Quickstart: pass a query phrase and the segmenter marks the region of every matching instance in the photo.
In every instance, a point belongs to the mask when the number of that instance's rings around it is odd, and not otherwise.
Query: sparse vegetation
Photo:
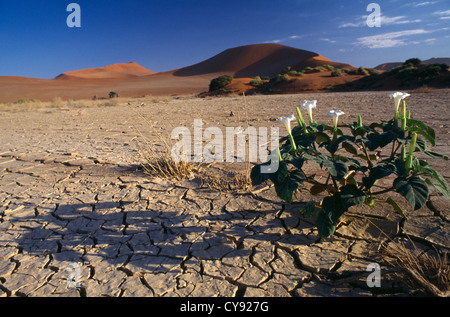
[[[445,251],[442,255],[437,252],[433,252],[434,254],[417,249],[413,243],[413,247],[407,247],[403,242],[390,242],[389,247],[384,252],[385,259],[392,265],[401,269],[399,273],[402,279],[414,289],[422,289],[426,292],[435,296],[446,297],[450,296],[450,268],[448,262],[448,255]]]
[[[222,75],[210,81],[209,92],[211,92],[222,89],[227,85],[232,82],[233,78],[232,76],[228,75]]]
[[[14,103],[16,104],[33,103],[40,103],[41,101],[37,99],[31,98],[33,99],[24,98],[22,98],[18,100]]]
[[[116,92],[113,91],[109,92],[109,97],[110,99],[115,98],[119,98],[119,94]]]
[[[268,162],[253,166],[251,174],[253,185],[259,185],[268,180],[273,183],[278,197],[291,204],[294,198],[294,192],[301,188],[307,190],[314,196],[323,196],[320,204],[315,201],[307,202],[299,211],[307,218],[315,216],[318,231],[323,238],[333,235],[341,218],[350,208],[365,205],[374,208],[377,203],[387,204],[407,222],[407,211],[394,200],[400,195],[408,202],[411,209],[415,211],[425,206],[430,198],[430,187],[434,188],[446,198],[450,200],[450,188],[443,176],[431,167],[423,157],[440,158],[448,161],[448,156],[431,151],[431,147],[436,145],[436,134],[433,128],[418,120],[411,119],[404,100],[409,94],[398,92],[388,95],[395,100],[395,111],[394,118],[388,121],[374,122],[368,125],[364,124],[360,115],[354,124],[338,125],[338,117],[344,113],[338,110],[332,110],[327,114],[333,116],[333,126],[318,123],[313,120],[312,109],[316,107],[316,100],[304,102],[302,109],[308,109],[309,125],[304,121],[299,107],[297,107],[297,126],[291,129],[290,124],[286,124],[288,136],[281,138],[281,145],[276,150],[278,169],[273,173],[262,172],[264,167],[272,163]],[[317,171],[303,170],[305,163],[314,163],[319,167]],[[379,155],[383,148],[390,148],[390,154],[383,157]],[[315,175],[323,171],[327,174],[322,180],[317,179]],[[296,120],[290,117],[281,118],[285,121]],[[402,101],[401,115],[398,108]],[[385,181],[386,185],[381,186],[381,180]],[[420,152],[420,156],[416,157],[416,152]]]
[[[331,76],[334,77],[339,77],[343,75],[343,73],[341,69],[336,69],[332,71]]]

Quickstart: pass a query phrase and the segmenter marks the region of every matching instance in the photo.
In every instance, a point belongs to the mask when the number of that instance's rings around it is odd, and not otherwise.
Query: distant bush
[[[363,67],[362,66],[357,69],[355,70],[350,70],[348,73],[348,74],[353,75],[360,75],[369,76],[369,72]]]
[[[116,92],[112,91],[109,93],[109,97],[110,99],[114,98],[118,98],[119,96],[120,95]]]
[[[446,64],[430,64],[425,67],[418,70],[417,72],[417,76],[425,80],[434,78],[438,77],[442,74],[447,71],[448,67]]]
[[[224,88],[227,85],[232,82],[233,78],[232,76],[228,75],[223,75],[211,80],[209,87],[209,92],[210,92]]]
[[[336,68],[334,66],[330,65],[323,65],[323,67],[330,71],[332,71]]]
[[[16,104],[33,103],[40,103],[41,101],[37,99],[34,99],[22,98],[18,100],[14,103]]]
[[[369,73],[364,67],[360,66],[362,67],[358,68],[358,74],[360,75],[369,76]]]
[[[349,73],[352,71],[348,68],[343,68],[340,70],[344,73]]]
[[[403,65],[405,65],[405,66],[409,64],[410,64],[415,67],[421,66],[422,62],[419,58],[411,58],[407,60],[406,60]]]
[[[252,79],[254,80],[251,80],[249,84],[254,87],[258,87],[257,88],[262,86],[264,82],[263,81],[260,76],[257,76]]]
[[[339,77],[343,75],[343,73],[341,69],[336,69],[332,71],[331,76],[334,77]]]
[[[261,76],[259,77],[263,80],[270,80],[270,76]]]
[[[366,69],[372,77],[373,75],[377,76],[375,75],[380,75],[382,72],[379,70],[371,68],[368,68]]]

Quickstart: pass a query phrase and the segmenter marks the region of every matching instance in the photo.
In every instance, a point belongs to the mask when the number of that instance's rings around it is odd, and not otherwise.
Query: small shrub
[[[330,71],[332,71],[336,68],[334,66],[330,65],[323,65],[323,67]]]
[[[263,84],[263,81],[261,80],[254,79],[252,80],[251,80],[249,84],[254,87],[258,88],[259,87]]]
[[[286,82],[290,82],[291,81],[291,77],[287,74],[283,74],[285,75],[282,75],[282,81]]]
[[[211,80],[209,88],[209,92],[210,92],[224,88],[227,85],[232,82],[233,78],[232,76],[228,75],[223,75]]]
[[[371,76],[376,76],[381,74],[381,71],[376,69],[370,68],[368,68],[366,69]]]
[[[362,67],[358,68],[358,74],[360,75],[369,76],[369,73],[364,67],[360,66]]]
[[[333,72],[332,70],[331,77],[339,77],[343,75],[342,72],[342,70],[340,69],[335,69]]]
[[[37,99],[32,98],[30,99],[26,98],[22,98],[18,100],[14,103],[16,104],[33,103],[40,103],[41,101]]]
[[[114,98],[118,98],[119,96],[120,95],[116,92],[112,91],[109,93],[109,97],[110,99]]]
[[[419,58],[411,58],[407,60],[406,60],[403,65],[411,65],[415,67],[421,66],[422,62]]]

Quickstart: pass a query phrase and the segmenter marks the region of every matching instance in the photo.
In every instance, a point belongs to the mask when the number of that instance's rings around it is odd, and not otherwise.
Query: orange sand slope
[[[211,79],[223,74],[229,74],[237,78],[260,76],[272,76],[289,66],[295,70],[301,70],[308,66],[312,67],[327,64],[337,67],[351,67],[350,65],[333,62],[316,53],[276,44],[259,44],[238,47],[229,49],[209,59],[194,65],[162,73],[155,73],[135,63],[116,64],[105,67],[66,72],[51,80],[6,76],[0,76],[0,102],[13,102],[23,98],[34,98],[43,101],[48,101],[56,97],[64,99],[90,99],[94,96],[107,98],[110,91],[114,91],[125,97],[136,97],[148,95],[173,95],[196,94],[207,91]]]
[[[316,53],[308,51],[276,44],[257,44],[255,45],[250,45],[229,49],[203,62],[187,67],[178,70],[174,72],[174,76],[186,76],[201,75],[213,73],[219,73],[228,74],[238,78],[260,76],[272,76],[277,74],[283,69],[287,67],[300,70],[308,66],[313,67],[326,64],[341,67],[345,67],[350,65],[332,62]]]
[[[130,62],[125,64],[115,64],[100,68],[94,68],[82,70],[66,72],[56,77],[56,79],[70,79],[83,78],[87,79],[104,78],[126,78],[142,76],[149,75],[157,73],[152,71],[151,71],[133,62]]]

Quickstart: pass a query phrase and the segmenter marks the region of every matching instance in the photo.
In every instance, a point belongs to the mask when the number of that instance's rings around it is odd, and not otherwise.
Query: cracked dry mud
[[[317,120],[330,120],[325,115],[328,110],[337,107],[347,113],[343,122],[354,122],[359,112],[368,121],[390,118],[392,105],[385,92],[247,97],[245,105],[241,97],[214,99],[181,99],[144,105],[134,101],[114,107],[75,109],[48,109],[19,113],[0,113],[0,164],[0,296],[256,296],[354,296],[413,295],[418,292],[397,275],[398,271],[383,260],[377,250],[381,243],[389,246],[408,234],[417,246],[425,250],[438,249],[447,253],[449,246],[449,203],[436,194],[431,198],[437,210],[433,212],[426,208],[409,213],[410,220],[399,229],[400,218],[390,209],[352,209],[339,226],[336,235],[321,242],[313,223],[298,213],[301,203],[285,204],[276,197],[272,187],[257,188],[254,193],[212,190],[198,178],[180,181],[147,176],[138,167],[141,161],[134,146],[144,136],[156,144],[176,126],[192,126],[193,118],[202,118],[204,126],[234,127],[246,124],[271,127],[275,125],[274,118],[291,114],[303,99],[318,99]],[[437,93],[412,95],[407,102],[414,116],[433,126],[437,132],[437,152],[449,154],[449,91],[442,91]],[[373,262],[381,263],[382,288],[369,288],[366,283],[367,276],[366,267]],[[68,288],[69,266],[75,263],[80,269],[80,288]],[[210,167],[218,173],[245,169],[245,163],[224,164]],[[433,161],[446,178],[450,177],[447,162]],[[299,202],[312,199],[301,191],[297,196]]]

